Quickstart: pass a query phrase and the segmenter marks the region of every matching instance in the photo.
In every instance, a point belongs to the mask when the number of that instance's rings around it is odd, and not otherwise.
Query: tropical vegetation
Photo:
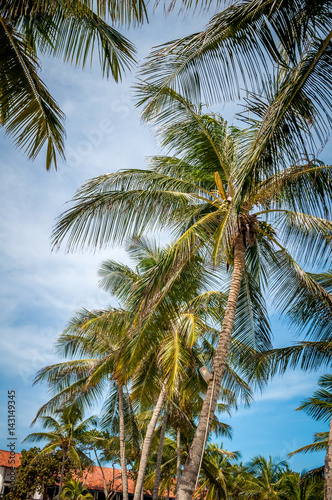
[[[163,273],[158,268],[154,281],[136,307],[135,325],[139,322],[149,325],[155,308],[174,281],[183,266],[198,253],[206,263],[221,271],[224,277],[220,281],[219,290],[228,282],[227,297],[219,341],[214,358],[212,373],[197,429],[179,487],[179,498],[191,497],[194,491],[205,443],[205,435],[209,431],[215,409],[232,337],[243,340],[254,349],[266,349],[269,344],[270,328],[263,295],[273,296],[275,303],[283,313],[295,308],[309,289],[316,300],[324,299],[331,307],[332,298],[314,277],[303,268],[303,264],[311,269],[318,261],[323,265],[330,259],[332,225],[328,217],[331,208],[330,183],[330,167],[307,155],[300,159],[298,148],[291,140],[291,131],[287,135],[277,127],[267,141],[260,143],[260,133],[265,121],[259,119],[261,107],[265,115],[270,108],[257,100],[250,108],[249,128],[243,130],[228,126],[219,114],[207,113],[170,89],[162,89],[149,85],[141,89],[142,102],[146,101],[145,115],[160,122],[159,135],[163,145],[179,156],[162,156],[150,158],[149,170],[129,170],[101,176],[86,183],[76,194],[73,206],[59,218],[53,234],[53,244],[58,246],[68,234],[67,248],[73,249],[79,246],[98,246],[123,242],[126,237],[136,238],[158,228],[171,230],[176,238],[168,254]],[[162,95],[162,111],[157,111],[153,99]],[[237,331],[236,324],[242,327]]]
[[[59,483],[62,460],[62,454],[60,449],[51,453],[41,454],[41,448],[34,447],[27,450],[23,449],[21,453],[20,465],[16,474],[14,487],[6,497],[9,500],[24,500],[35,493],[43,494],[43,500],[47,498],[47,492],[48,488],[53,488]],[[78,474],[79,470],[76,464],[72,462],[70,458],[66,461],[63,475],[64,481],[70,480],[72,476]]]
[[[135,60],[135,49],[132,43],[106,22],[125,24],[140,23],[146,19],[146,8],[143,0],[120,2],[97,2],[94,8],[92,1],[59,2],[55,1],[13,0],[0,2],[0,123],[17,146],[23,149],[29,159],[34,160],[46,143],[46,168],[57,167],[57,155],[65,159],[64,146],[65,134],[63,113],[39,75],[40,56],[49,56],[60,57],[65,61],[84,67],[92,57],[94,51],[98,48],[101,70],[104,77],[112,76],[116,81],[120,80],[125,70],[133,67]]]
[[[272,375],[298,365],[306,369],[330,364],[330,334],[332,305],[330,264],[332,235],[331,167],[320,161],[318,152],[327,139],[331,121],[331,1],[288,0],[283,2],[239,0],[214,16],[205,31],[158,47],[143,65],[136,93],[143,119],[154,126],[165,155],[150,157],[148,170],[129,169],[91,179],[78,190],[69,209],[58,218],[51,240],[55,249],[66,241],[68,250],[128,243],[136,269],[108,260],[100,270],[101,284],[120,304],[104,310],[81,310],[56,342],[59,353],[71,359],[41,369],[35,381],[46,381],[53,395],[36,414],[49,432],[30,434],[27,439],[49,441],[39,455],[62,450],[58,499],[90,495],[74,480],[63,489],[64,470],[69,457],[81,471],[93,464],[84,451],[93,449],[98,465],[110,459],[120,464],[124,500],[128,499],[128,474],[136,481],[134,500],[140,500],[145,490],[153,491],[154,500],[166,492],[180,500],[196,498],[223,499],[323,499],[323,478],[311,471],[300,476],[289,469],[286,461],[256,456],[247,465],[238,464],[239,452],[230,452],[209,441],[211,429],[219,436],[230,435],[231,428],[219,420],[221,413],[251,402],[253,388],[264,386]],[[18,146],[24,147],[29,157],[34,159],[47,141],[47,169],[56,161],[56,151],[64,156],[62,113],[37,75],[37,47],[46,54],[59,55],[83,66],[92,49],[94,37],[100,42],[102,72],[119,80],[123,67],[133,63],[133,46],[105,23],[105,14],[124,22],[141,22],[146,15],[144,2],[96,4],[97,15],[89,3],[0,3],[0,37],[2,41],[0,88],[1,121]],[[291,347],[272,350],[267,300],[308,338]],[[331,419],[331,375],[320,378],[321,390],[299,408],[318,419]],[[229,126],[219,113],[206,110],[206,104],[243,96],[240,85],[245,84],[245,104],[234,125]],[[324,484],[324,500],[332,500],[332,428],[327,436],[316,435],[315,443],[295,452],[327,447]],[[172,241],[167,248],[159,248],[145,237],[157,231],[171,232]],[[90,409],[96,401],[103,402],[99,431],[90,429],[98,423],[93,417],[83,421],[83,409]],[[110,493],[104,480],[105,498]],[[183,1],[185,9],[193,2]]]
[[[46,432],[38,432],[29,434],[24,440],[36,442],[47,441],[46,446],[40,451],[39,455],[46,455],[60,449],[62,454],[62,458],[59,483],[58,500],[60,500],[62,491],[65,467],[68,458],[80,469],[89,465],[91,461],[81,448],[84,443],[85,434],[91,426],[96,425],[96,420],[94,416],[83,420],[83,412],[81,404],[77,402],[68,401],[65,405],[55,411],[55,416],[58,416],[58,421],[53,415],[41,416],[39,417]]]
[[[66,483],[63,488],[61,496],[61,499],[66,500],[93,500],[94,497],[89,492],[80,482],[73,479],[72,479]]]

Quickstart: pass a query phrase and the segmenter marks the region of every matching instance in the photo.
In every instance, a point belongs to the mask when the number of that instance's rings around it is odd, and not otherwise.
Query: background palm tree
[[[293,454],[299,452],[305,452],[311,450],[326,448],[326,452],[324,472],[325,479],[324,484],[324,498],[328,499],[332,497],[332,375],[328,374],[320,377],[318,383],[321,388],[314,392],[313,396],[305,400],[301,406],[296,409],[299,411],[303,410],[310,416],[316,420],[322,420],[330,423],[329,435],[323,434],[323,440],[317,441],[311,445],[295,451]],[[321,433],[317,437],[322,438]]]
[[[248,487],[247,493],[244,494],[244,498],[251,498],[268,500],[281,498],[283,479],[283,474],[287,467],[287,461],[275,461],[270,456],[268,460],[261,456],[256,456],[247,464],[247,470],[251,477],[246,484],[247,489]]]
[[[234,476],[234,461],[240,457],[240,452],[230,452],[225,450],[220,446],[210,443],[205,450],[202,462],[202,467],[199,478],[199,486],[195,493],[195,498],[200,498],[204,496],[207,500],[228,500],[230,498],[230,484]]]
[[[101,285],[124,302],[129,311],[115,310],[89,312],[85,310],[77,317],[72,320],[68,329],[57,341],[62,352],[75,356],[75,360],[46,367],[39,372],[37,380],[46,379],[55,390],[63,389],[40,409],[40,415],[60,404],[63,397],[73,396],[73,391],[81,402],[90,402],[94,396],[99,396],[104,383],[111,377],[130,385],[130,399],[144,414],[154,406],[161,384],[166,377],[167,396],[163,393],[163,399],[169,399],[171,404],[170,421],[178,420],[174,427],[183,429],[189,421],[191,431],[195,428],[193,415],[188,415],[188,408],[198,416],[202,404],[201,393],[206,391],[206,383],[195,370],[205,364],[210,365],[218,335],[216,328],[224,298],[222,294],[213,291],[192,297],[204,283],[202,276],[210,274],[204,268],[200,258],[194,256],[187,264],[187,269],[183,269],[178,281],[159,304],[151,321],[141,329],[130,330],[135,314],[130,320],[130,309],[136,311],[138,297],[145,292],[151,272],[167,254],[168,250],[156,249],[142,239],[131,248],[131,255],[136,257],[138,264],[136,272],[129,268],[113,261],[106,261],[99,272],[102,277]],[[241,378],[249,375],[248,361],[243,361],[248,350],[255,351],[240,338],[232,343],[230,362],[226,367],[221,396],[228,403],[235,404],[238,396],[248,403],[251,397],[250,386]],[[149,441],[145,437],[141,455],[145,454],[140,463],[136,488],[138,496],[144,483],[145,469],[155,425],[150,422],[151,418],[159,419],[157,410],[150,411],[142,430],[150,432]],[[111,426],[115,412],[117,392],[112,389],[105,401],[101,426]],[[77,359],[77,354],[93,356],[87,359]],[[242,362],[239,375],[236,370],[240,357]],[[178,460],[178,473],[181,466]]]
[[[301,475],[297,473],[289,471],[288,473],[287,470],[282,479],[282,492],[280,498],[283,500],[323,500],[324,495],[323,486],[324,481],[322,477],[318,478],[308,477],[306,473]]]
[[[92,417],[82,420],[83,415],[82,406],[78,404],[69,401],[63,408],[55,411],[55,415],[60,417],[57,421],[53,416],[42,416],[38,417],[42,421],[44,429],[47,429],[47,432],[40,432],[29,434],[24,441],[28,440],[34,442],[47,441],[47,443],[39,455],[49,453],[54,451],[59,447],[62,451],[62,461],[58,496],[58,500],[60,500],[62,490],[64,469],[66,460],[69,458],[78,466],[81,471],[82,465],[87,466],[91,461],[87,455],[82,452],[81,448],[85,438],[86,434],[91,427],[96,425],[96,418]]]
[[[321,287],[322,292],[320,298],[315,292],[315,288],[304,286],[299,287],[299,293],[294,305],[288,312],[288,319],[295,328],[305,333],[307,338],[313,339],[295,343],[291,346],[275,349],[263,354],[264,363],[268,357],[271,377],[278,372],[282,374],[289,368],[299,367],[304,370],[316,370],[323,367],[331,368],[331,360],[332,346],[330,338],[332,310],[331,298],[332,286],[331,271],[309,274]],[[328,413],[328,408],[331,398],[330,375],[320,379],[324,388],[322,393],[318,393],[318,399],[314,400],[316,395],[299,408],[314,412],[314,404],[318,413],[321,404]],[[294,451],[290,456],[296,453],[323,450],[327,450],[330,437],[330,432],[315,434],[313,443]],[[326,486],[331,480],[331,471],[327,468],[325,474],[325,480]],[[289,297],[285,294],[283,306],[285,311],[288,307]],[[332,417],[326,413],[326,418]],[[322,468],[317,468],[319,474]],[[319,400],[321,395],[324,400]]]
[[[274,295],[277,305],[283,305],[288,299],[288,309],[295,305],[304,288],[310,289],[317,298],[322,297],[331,304],[332,300],[321,285],[294,260],[298,257],[308,265],[314,265],[318,258],[324,263],[330,256],[332,223],[326,218],[331,202],[329,191],[329,168],[317,161],[298,160],[298,148],[293,146],[291,133],[283,134],[277,128],[257,153],[256,147],[262,125],[261,121],[252,118],[251,128],[243,132],[228,126],[217,114],[204,114],[202,110],[171,90],[148,86],[142,89],[143,100],[153,105],[146,108],[146,115],[163,124],[159,135],[165,145],[180,157],[155,157],[150,160],[150,171],[129,170],[98,177],[86,183],[76,194],[73,207],[60,217],[53,234],[53,244],[58,246],[69,233],[68,245],[70,249],[86,244],[91,246],[122,242],[125,237],[138,235],[157,228],[170,228],[178,237],[168,257],[168,274],[158,275],[154,290],[150,287],[138,310],[142,321],[148,322],[147,308],[161,297],[163,281],[170,287],[175,274],[197,249],[215,265],[221,265],[226,272],[231,268],[230,285],[221,332],[212,370],[213,376],[210,381],[200,420],[179,488],[179,499],[191,499],[199,469],[199,465],[217,401],[233,331],[236,339],[243,339],[255,349],[262,350],[269,346],[269,328],[263,295],[264,291]],[[153,99],[157,94],[160,106],[154,106]],[[170,272],[173,265],[173,278]]]
[[[62,491],[61,498],[61,499],[66,500],[93,500],[94,497],[90,494],[88,490],[78,481],[77,481],[73,479],[65,483],[65,484]]]

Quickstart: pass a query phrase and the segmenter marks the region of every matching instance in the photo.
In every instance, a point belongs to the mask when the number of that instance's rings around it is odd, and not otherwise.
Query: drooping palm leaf
[[[31,53],[27,52],[24,40],[15,29],[12,24],[8,23],[0,16],[0,111],[1,123],[5,128],[8,135],[12,137],[16,145],[24,150],[30,159],[35,159],[45,143],[47,145],[46,162],[46,169],[50,169],[52,162],[56,163],[56,150],[64,159],[64,140],[65,134],[63,124],[64,116],[37,74],[38,66],[37,60]]]

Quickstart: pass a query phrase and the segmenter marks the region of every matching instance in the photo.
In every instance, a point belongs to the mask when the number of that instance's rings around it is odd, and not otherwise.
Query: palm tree
[[[142,23],[147,17],[144,0],[96,2],[76,0],[72,2],[60,2],[56,0],[35,2],[31,0],[7,1],[2,0],[0,6],[0,123],[17,146],[23,149],[29,159],[35,159],[45,143],[47,145],[46,164],[47,170],[57,165],[56,157],[57,153],[64,159],[64,115],[38,74],[39,66],[39,54],[60,57],[66,61],[84,67],[97,47],[103,76],[112,76],[116,82],[120,80],[125,70],[131,68],[135,62],[135,50],[133,44],[106,22],[108,18],[114,23],[129,24]]]
[[[323,367],[331,368],[331,350],[332,346],[330,338],[332,311],[331,293],[332,289],[332,276],[330,271],[320,273],[312,273],[311,277],[321,286],[322,293],[319,298],[313,288],[302,286],[299,290],[299,296],[288,314],[289,320],[296,328],[304,333],[309,340],[298,342],[291,346],[275,349],[262,354],[265,364],[268,358],[271,378],[277,372],[283,374],[289,366],[294,369],[299,366],[304,370],[316,370]],[[295,453],[328,450],[329,433],[317,433],[314,437],[314,443],[305,446],[293,452],[290,456]],[[322,385],[327,384],[325,396],[329,401],[329,380],[327,376]],[[326,485],[332,481],[328,468],[325,472],[325,481]],[[287,309],[285,302],[283,307]],[[316,312],[314,316],[311,311]],[[289,297],[285,297],[286,302]]]
[[[208,500],[228,500],[230,491],[229,490],[230,483],[234,475],[234,461],[239,458],[240,454],[239,452],[230,452],[215,444],[211,443],[207,446],[204,454],[199,479],[199,486],[195,493],[195,498],[201,498],[202,496]]]
[[[177,237],[164,267],[164,274],[158,272],[154,287],[149,289],[137,310],[137,316],[148,323],[150,311],[172,285],[181,267],[197,251],[222,269],[230,283],[218,346],[215,355],[209,384],[199,423],[183,473],[178,494],[179,499],[191,500],[199,470],[199,465],[215,409],[232,337],[246,341],[246,345],[261,350],[269,345],[269,326],[262,292],[275,296],[276,305],[288,302],[288,309],[293,306],[300,292],[306,287],[318,298],[322,296],[332,304],[331,296],[326,296],[323,287],[295,261],[298,257],[308,265],[313,265],[317,259],[324,261],[330,257],[332,223],[326,219],[331,202],[329,191],[329,168],[315,160],[299,160],[297,148],[292,148],[291,131],[286,135],[276,128],[257,156],[256,144],[262,123],[257,119],[247,131],[230,128],[218,114],[206,114],[184,98],[169,89],[162,90],[149,86],[144,98],[148,100],[158,93],[162,96],[162,112],[154,116],[155,106],[146,111],[164,126],[159,130],[163,144],[180,156],[152,157],[149,170],[129,170],[101,176],[87,182],[76,194],[73,206],[59,218],[53,234],[53,246],[60,245],[65,236],[69,234],[67,249],[73,249],[80,245],[95,246],[122,242],[124,238],[141,234],[150,230],[170,228]]]
[[[327,499],[332,498],[332,375],[328,374],[320,377],[318,383],[321,388],[314,392],[313,396],[305,400],[301,406],[296,409],[299,411],[304,410],[308,415],[317,420],[329,421],[330,425],[328,436],[324,433],[323,434],[318,434],[314,444],[295,451],[292,453],[305,452],[326,447],[326,452],[324,472],[325,479],[324,484],[324,498]],[[323,442],[321,439],[323,436]],[[320,441],[316,440],[320,438]]]
[[[256,456],[247,464],[247,470],[252,477],[247,481],[246,486],[248,488],[247,493],[244,494],[244,498],[255,498],[264,500],[277,499],[281,498],[283,481],[283,474],[287,467],[287,461],[279,461],[279,462],[272,460],[270,456],[268,462],[263,456]]]
[[[58,351],[75,357],[80,354],[83,359],[65,362],[43,368],[37,375],[35,382],[46,380],[55,392],[55,396],[39,409],[38,415],[42,415],[61,406],[63,401],[70,397],[89,407],[103,394],[103,390],[107,388],[106,398],[102,411],[101,427],[110,429],[112,433],[121,436],[117,442],[117,449],[121,451],[119,456],[122,474],[123,497],[128,499],[128,479],[125,446],[125,432],[128,433],[133,424],[131,408],[128,404],[128,395],[124,395],[124,386],[130,378],[130,371],[121,373],[119,362],[124,343],[128,314],[124,311],[111,308],[106,311],[96,311],[90,312],[84,309],[71,320],[69,326],[57,341]],[[86,445],[109,447],[111,439],[101,438],[92,435],[87,438]],[[105,497],[108,495],[106,483],[104,479]]]
[[[81,470],[82,464],[87,465],[92,461],[80,450],[86,434],[89,429],[96,424],[96,418],[92,416],[82,421],[83,415],[82,407],[77,403],[73,403],[69,401],[62,409],[56,411],[55,414],[59,416],[58,420],[51,416],[40,416],[44,429],[47,429],[47,432],[30,433],[23,441],[29,440],[34,442],[47,441],[46,445],[38,455],[45,454],[55,451],[59,447],[62,452],[62,461],[58,496],[58,500],[60,500],[62,490],[64,469],[66,460],[70,458]]]
[[[280,499],[285,500],[323,500],[323,480],[321,477],[318,479],[311,477],[307,477],[306,473],[301,475],[297,473],[289,471],[290,472],[286,471],[282,478],[282,491]]]
[[[143,335],[139,330],[130,336],[130,312],[111,310],[90,313],[84,310],[78,317],[72,320],[69,329],[58,339],[58,346],[67,355],[89,354],[90,358],[62,363],[44,368],[37,376],[37,380],[45,379],[54,384],[58,390],[65,385],[64,389],[42,408],[41,413],[58,405],[62,398],[75,388],[80,399],[91,399],[94,394],[99,394],[103,381],[115,376],[116,380],[123,380],[124,374],[130,379],[132,401],[140,401],[141,411],[152,407],[160,389],[159,378],[167,377],[167,397],[172,399],[172,394],[178,390],[179,385],[188,392],[188,383],[191,387],[189,400],[192,406],[199,394],[197,387],[206,392],[206,382],[197,376],[196,367],[210,363],[215,348],[214,343],[218,335],[216,329],[208,325],[207,318],[211,318],[214,323],[220,319],[220,301],[224,295],[212,291],[193,298],[190,302],[186,302],[203,282],[202,275],[206,274],[199,258],[192,258],[182,273],[179,281],[160,304]],[[136,309],[137,297],[146,286],[149,272],[156,267],[168,251],[157,249],[142,240],[131,247],[131,255],[138,260],[137,271],[111,261],[104,262],[101,271],[102,285],[122,300],[126,297],[126,307]],[[242,359],[242,377],[246,372],[246,355],[252,348],[239,339],[232,344],[230,364],[226,368],[222,393],[224,398],[234,403],[235,398],[239,393],[248,402],[251,398],[249,385],[232,369],[233,360]],[[136,488],[138,493],[143,486],[144,473],[156,421],[151,420],[147,428],[149,432],[144,441],[139,475]],[[103,412],[102,425],[110,425],[115,406],[113,397],[107,397]],[[162,393],[161,400],[149,418],[158,419],[165,390]]]
[[[61,498],[61,499],[66,500],[93,500],[94,497],[90,494],[88,490],[78,481],[76,481],[73,479],[65,483],[65,484],[62,491]]]

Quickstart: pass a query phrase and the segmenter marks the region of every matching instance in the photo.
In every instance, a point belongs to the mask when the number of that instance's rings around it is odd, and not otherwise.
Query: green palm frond
[[[13,140],[16,146],[23,149],[29,158],[34,160],[45,143],[47,145],[46,160],[46,169],[50,169],[53,162],[56,168],[56,154],[59,153],[60,157],[64,158],[64,142],[65,134],[63,124],[64,116],[44,84],[37,75],[38,65],[37,59],[28,51],[24,40],[16,30],[12,23],[9,23],[0,15],[0,122],[5,128],[6,132]]]
[[[45,15],[51,16],[57,14],[60,10],[63,16],[67,16],[74,15],[79,16],[95,8],[97,15],[103,18],[109,15],[113,23],[128,24],[138,22],[142,22],[147,15],[145,5],[142,0],[110,0],[95,3],[90,0],[76,0],[74,1],[68,0],[61,1],[63,2],[42,0],[37,3],[27,0],[19,1],[1,2],[0,7],[1,14],[7,18],[15,19],[20,21],[23,16],[35,16],[35,20]]]
[[[329,343],[332,317],[332,278],[331,271],[324,273],[314,273],[310,274],[311,279],[317,283],[325,292],[318,295],[315,291],[308,290],[300,296],[298,301],[291,310],[289,314],[290,322],[302,330],[307,332],[307,334],[311,339],[324,340],[325,344],[318,344],[317,354],[322,357],[323,364],[330,345]],[[312,310],[316,310],[316,315],[312,315]]]
[[[62,58],[65,62],[69,62],[78,66],[85,67],[88,60],[92,65],[92,56],[96,46],[98,49],[100,64],[102,75],[108,78],[111,74],[115,81],[121,80],[122,76],[126,69],[130,69],[134,64],[135,49],[131,42],[108,24],[91,10],[87,9],[78,15],[74,12],[68,12],[66,17],[61,13],[53,20],[56,40],[54,44],[48,47],[47,54]]]
[[[242,280],[242,284],[238,300],[234,328],[234,338],[241,342],[245,342],[246,345],[258,351],[264,351],[271,348],[271,330],[267,314],[266,307],[261,288],[250,271],[247,266],[245,266]]]
[[[289,458],[296,454],[300,453],[317,452],[322,451],[326,451],[328,444],[328,432],[324,432],[322,433],[318,433],[320,434],[319,439],[315,439],[315,442],[311,444],[302,447],[288,454]]]
[[[139,24],[147,20],[146,6],[143,0],[95,2],[87,1],[61,2],[57,0],[36,2],[29,0],[20,1],[0,2],[0,123],[18,148],[23,149],[29,159],[34,160],[46,143],[46,167],[48,171],[53,164],[57,169],[57,154],[64,160],[64,116],[37,73],[39,69],[38,58],[39,52],[44,55],[60,57],[65,61],[84,67],[88,61],[92,64],[94,52],[98,51],[102,75],[119,81],[126,70],[131,69],[135,63],[135,49],[131,42],[106,22],[110,19],[115,24]]]
[[[239,88],[257,88],[271,61],[283,66],[286,62],[295,65],[301,53],[307,49],[308,41],[316,40],[318,31],[323,39],[328,35],[331,24],[329,13],[330,1],[311,2],[304,0],[294,0],[286,3],[277,4],[271,0],[263,2],[257,1],[247,2],[243,0],[232,4],[214,16],[203,31],[168,43],[158,47],[150,54],[141,71],[142,78],[162,87],[169,86],[196,102],[214,102],[239,96]]]
[[[271,350],[258,357],[257,362],[259,368],[262,357],[263,362],[268,362],[270,376],[272,376],[276,373],[284,374],[287,369],[299,367],[303,370],[316,370],[323,367],[331,367],[332,342],[322,341],[312,342],[304,341],[288,347]]]
[[[287,168],[269,177],[258,186],[256,191],[253,195],[252,203],[258,202],[261,206],[268,208],[283,208],[286,206],[292,210],[310,214],[315,214],[321,217],[328,217],[331,210],[331,198],[328,194],[331,186],[331,167],[313,159],[310,163],[304,160],[293,166]]]
[[[295,259],[301,260],[306,264],[314,265],[319,261],[324,268],[330,260],[332,249],[332,222],[312,215],[286,210],[276,210],[273,215],[276,217],[275,225],[281,232],[281,240],[286,247],[291,249]]]
[[[315,298],[319,301],[322,300],[325,308],[330,308],[332,304],[332,297],[319,282],[315,279],[315,275],[305,272],[297,262],[295,261],[287,250],[278,243],[279,251],[273,251],[271,246],[265,241],[264,245],[267,252],[270,256],[269,267],[270,265],[270,279],[269,288],[274,298],[274,302],[280,311],[284,313],[290,311],[300,303],[305,296],[312,300]]]
[[[297,408],[298,412],[302,410],[307,414],[316,420],[330,421],[332,414],[332,394],[331,390],[332,386],[332,375],[327,375],[320,377],[318,383],[322,388],[315,391],[312,397],[305,400],[302,405]]]

